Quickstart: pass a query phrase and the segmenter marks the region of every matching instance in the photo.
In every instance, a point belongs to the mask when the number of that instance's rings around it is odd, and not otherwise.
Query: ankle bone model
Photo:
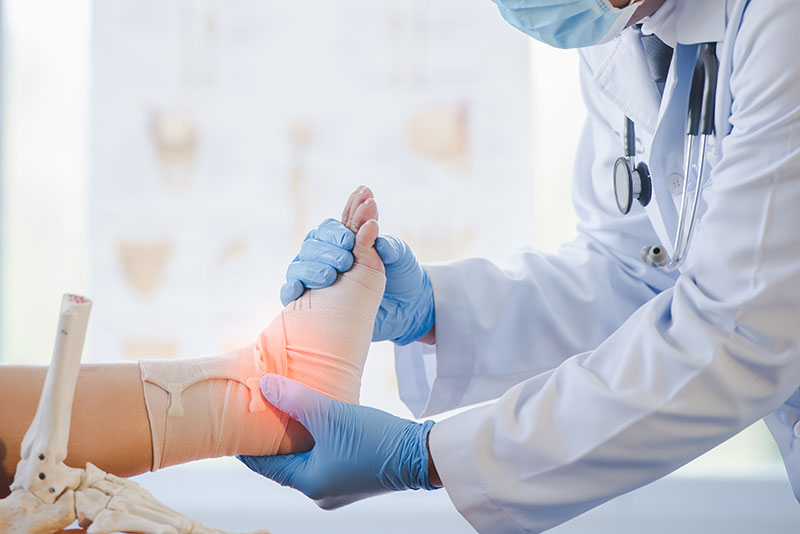
[[[88,529],[87,534],[110,534],[120,532],[175,534],[226,534],[222,531],[205,526],[166,507],[135,483],[106,473],[89,463],[82,470],[69,467],[62,462],[67,456],[72,407],[91,302],[87,299],[74,295],[64,295],[54,353],[45,381],[36,414],[23,440],[21,454],[10,495],[0,501],[0,531],[4,534],[51,534],[69,526],[77,519],[80,526]],[[253,534],[267,534],[266,530]]]

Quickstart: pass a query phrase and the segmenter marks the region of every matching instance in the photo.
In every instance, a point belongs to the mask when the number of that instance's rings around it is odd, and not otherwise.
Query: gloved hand
[[[376,318],[372,341],[390,340],[400,345],[406,345],[422,337],[433,328],[435,319],[433,289],[428,275],[419,263],[408,245],[397,237],[379,236],[374,246],[384,263],[386,271],[386,289]],[[306,287],[314,289],[330,286],[335,281],[338,273],[348,270],[353,263],[352,249],[356,240],[353,232],[335,219],[327,219],[321,225],[309,232],[298,254],[287,270],[287,281],[281,289],[281,300],[284,305],[299,297]]]
[[[283,485],[297,489],[315,501],[323,509],[334,509],[371,496],[406,489],[436,489],[429,484],[427,437],[434,422],[415,423],[372,408],[332,400],[299,383],[278,375],[265,375],[261,382],[262,393],[269,402],[304,425],[315,440],[315,447],[309,452],[291,455],[258,457],[252,456],[239,456],[240,460],[252,470]]]
[[[348,271],[352,266],[354,261],[352,250],[355,244],[355,234],[340,222],[330,217],[308,233],[303,241],[300,252],[288,267],[286,277],[287,281],[281,288],[280,297],[284,306],[298,298],[306,288],[317,289],[327,287],[333,284],[340,272]]]
[[[435,322],[433,289],[428,274],[421,266],[408,245],[403,241],[391,235],[377,237],[375,247],[384,264],[386,271],[386,285],[383,298],[377,314],[373,334],[373,341],[390,340],[400,345],[406,345],[421,338],[433,328]]]

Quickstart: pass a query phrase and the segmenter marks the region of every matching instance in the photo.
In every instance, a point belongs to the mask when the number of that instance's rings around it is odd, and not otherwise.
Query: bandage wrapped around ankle
[[[267,373],[279,374],[304,383],[331,398],[352,403],[358,403],[361,377],[372,334],[374,320],[384,291],[385,276],[376,270],[356,264],[330,287],[308,291],[285,308],[260,335],[254,344],[219,356],[168,361],[140,361],[145,398],[152,436],[153,456],[152,470],[197,459],[238,454],[272,455],[277,452],[287,424],[287,416],[265,401],[259,389],[260,378]]]

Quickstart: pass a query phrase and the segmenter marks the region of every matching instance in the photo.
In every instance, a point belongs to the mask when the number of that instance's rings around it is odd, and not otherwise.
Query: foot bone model
[[[70,468],[63,463],[67,455],[71,411],[91,304],[88,299],[75,295],[64,295],[53,356],[45,381],[36,414],[22,442],[21,455],[9,497],[0,501],[0,532],[7,534],[51,534],[69,526],[76,520],[90,534],[109,534],[119,532],[142,534],[226,534],[219,530],[207,527],[166,507],[136,483],[104,472],[89,462],[84,469]]]

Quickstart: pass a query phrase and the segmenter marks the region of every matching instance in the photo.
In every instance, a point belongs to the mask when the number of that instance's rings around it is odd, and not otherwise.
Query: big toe
[[[379,233],[379,227],[376,220],[370,219],[361,225],[356,235],[356,242],[353,249],[354,263],[365,266],[380,272],[384,272],[384,266],[380,257],[374,247],[375,241]]]

